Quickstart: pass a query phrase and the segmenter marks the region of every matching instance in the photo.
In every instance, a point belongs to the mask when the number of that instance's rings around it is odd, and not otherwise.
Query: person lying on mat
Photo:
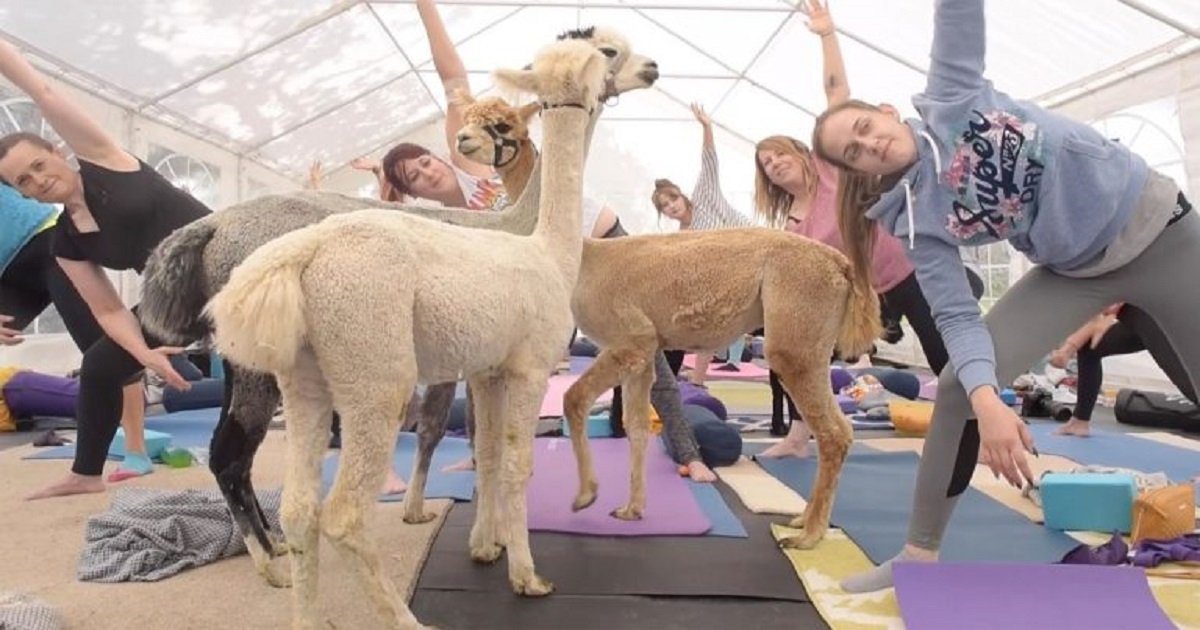
[[[189,385],[172,367],[168,358],[183,349],[165,346],[144,333],[134,313],[123,302],[104,269],[142,271],[152,248],[177,228],[209,214],[208,208],[121,147],[90,115],[47,82],[10,43],[0,41],[0,73],[29,96],[78,160],[78,171],[67,162],[64,154],[38,135],[17,132],[0,139],[0,178],[27,196],[46,203],[64,204],[64,213],[53,229],[51,252],[105,333],[84,352],[80,381],[77,449],[71,471],[66,477],[26,497],[30,499],[105,491],[102,475],[109,447],[127,407],[142,405],[133,402],[128,385],[140,385],[142,372],[147,368],[156,372],[175,388],[187,389]],[[131,432],[131,440],[141,435],[140,429]]]
[[[1049,363],[1056,367],[1065,369],[1072,356],[1076,357],[1078,370],[1077,399],[1072,416],[1056,433],[1084,437],[1089,435],[1090,418],[1103,383],[1102,359],[1109,356],[1131,354],[1146,350],[1182,394],[1196,404],[1197,397],[1182,362],[1161,328],[1146,312],[1130,304],[1118,303],[1107,308],[1067,338],[1050,356]]]
[[[1173,345],[1188,375],[1200,375],[1200,292],[1178,289],[1171,281],[1183,270],[1200,269],[1200,221],[1174,181],[1148,167],[1144,159],[1085,124],[1000,92],[984,76],[986,33],[984,0],[936,0],[931,58],[925,91],[912,99],[921,118],[902,121],[895,107],[846,100],[818,116],[813,135],[814,152],[840,169],[839,218],[858,284],[870,282],[869,256],[877,225],[903,239],[952,360],[940,375],[931,424],[920,460],[906,544],[893,560],[841,583],[847,591],[864,592],[892,586],[892,562],[935,561],[957,499],[967,488],[978,459],[984,460],[993,473],[1017,488],[1035,481],[1026,456],[1037,451],[1027,426],[1000,397],[1000,383],[1009,383],[1043,357],[1047,349],[1112,302],[1129,301],[1150,314]],[[970,290],[958,248],[1006,241],[1037,265],[1012,285],[983,318]]]
[[[701,170],[690,197],[684,195],[679,186],[667,179],[656,179],[651,200],[660,218],[664,216],[677,222],[680,230],[707,230],[750,226],[755,225],[750,217],[736,210],[723,195],[719,178],[719,168],[711,120],[701,104],[693,103],[691,109],[703,132],[701,159]],[[690,370],[688,379],[695,384],[703,387],[714,352],[697,352],[694,367]],[[745,334],[728,346],[727,366],[721,367],[733,371],[737,371],[737,364],[741,362],[745,345]]]
[[[824,243],[848,253],[838,224],[837,201],[838,172],[829,162],[812,153],[801,140],[777,134],[761,140],[756,147],[755,192],[756,212],[769,224]],[[869,266],[873,290],[878,294],[882,312],[898,326],[900,318],[906,318],[916,333],[927,363],[936,374],[947,365],[948,356],[930,307],[921,289],[914,266],[905,256],[901,240],[876,226],[872,231],[873,243],[869,254],[861,263]],[[807,28],[821,39],[823,65],[822,82],[829,107],[836,107],[850,99],[850,90],[834,24],[826,3],[819,0],[806,0],[797,6],[808,18]],[[806,424],[790,413],[791,425],[786,437],[761,453],[759,457],[805,457],[811,435]],[[772,423],[773,434],[782,431],[782,415],[778,424]],[[772,373],[773,391],[778,381]],[[789,413],[795,408],[789,402]]]

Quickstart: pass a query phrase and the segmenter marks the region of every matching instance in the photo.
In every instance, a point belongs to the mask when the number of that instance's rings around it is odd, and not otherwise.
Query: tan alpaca
[[[537,95],[544,104],[545,155],[540,214],[532,236],[468,229],[390,211],[368,210],[336,216],[279,238],[258,249],[239,266],[208,307],[215,324],[217,347],[235,363],[274,373],[283,392],[290,452],[281,518],[293,555],[293,627],[317,628],[317,533],[324,533],[352,567],[389,628],[420,627],[381,568],[373,542],[364,536],[363,524],[387,469],[408,395],[417,382],[440,383],[466,376],[475,392],[479,516],[469,538],[472,557],[481,562],[494,562],[507,544],[510,584],[518,595],[546,595],[554,587],[535,572],[529,546],[524,489],[532,468],[532,443],[537,413],[548,379],[571,333],[570,296],[577,277],[582,245],[580,234],[584,137],[605,80],[607,57],[586,42],[568,39],[541,50],[529,71],[498,71],[496,79]],[[343,432],[342,463],[321,515],[321,460],[333,406],[341,411]]]
[[[807,513],[790,523],[805,530],[803,535],[784,540],[783,545],[807,548],[817,544],[827,529],[839,472],[853,437],[851,426],[840,411],[828,383],[828,361],[835,347],[845,356],[858,356],[879,334],[877,297],[871,289],[851,287],[848,261],[839,252],[820,243],[775,230],[748,228],[584,241],[582,263],[571,305],[579,328],[604,349],[589,370],[567,391],[565,403],[582,486],[573,508],[582,510],[595,500],[596,486],[583,421],[598,395],[619,382],[625,389],[625,421],[633,452],[630,502],[613,513],[617,518],[640,519],[645,504],[643,458],[648,432],[649,391],[654,377],[652,355],[658,348],[695,350],[729,345],[738,335],[764,326],[768,332],[765,354],[818,439],[820,467]],[[500,154],[488,147],[501,146],[516,152],[502,152],[508,166],[498,169],[510,194],[520,196],[537,152],[524,121],[531,112],[515,109],[500,99],[490,98],[472,102],[464,111],[465,127],[459,135],[459,149],[479,147],[463,154],[484,164]]]

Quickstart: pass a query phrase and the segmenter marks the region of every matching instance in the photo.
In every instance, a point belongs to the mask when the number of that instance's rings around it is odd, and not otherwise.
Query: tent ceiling
[[[45,68],[132,109],[204,137],[296,178],[316,158],[333,167],[375,150],[440,116],[445,104],[415,7],[410,1],[248,0],[149,0],[121,2],[0,0],[0,32],[34,54]],[[819,82],[820,44],[804,28],[804,19],[784,0],[667,0],[545,1],[443,0],[439,8],[479,91],[489,85],[487,72],[497,67],[525,65],[537,48],[565,29],[595,24],[618,27],[638,50],[655,58],[665,74],[654,92],[629,98],[605,115],[612,123],[688,119],[687,102],[703,101],[718,124],[737,136],[751,140],[782,131],[805,136],[825,100]],[[1168,60],[1200,47],[1200,2],[1181,0],[1008,0],[988,2],[988,75],[998,87],[1022,98],[1059,100],[1147,64]],[[857,98],[892,102],[908,110],[910,96],[922,88],[932,32],[933,0],[833,0],[851,85]]]

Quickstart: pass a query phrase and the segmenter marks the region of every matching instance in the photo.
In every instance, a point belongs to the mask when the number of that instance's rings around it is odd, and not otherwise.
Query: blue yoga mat
[[[842,469],[831,520],[862,548],[875,564],[881,563],[895,556],[905,543],[915,484],[918,456],[910,452],[885,453],[856,444]],[[944,538],[941,553],[942,560],[961,562],[1057,562],[1079,542],[1063,533],[1030,522],[1027,518],[969,487],[959,500]],[[817,470],[816,457],[756,460],[764,469],[801,495],[807,497]],[[766,445],[755,445],[755,452]]]
[[[1193,450],[1169,445],[1125,434],[1092,429],[1088,438],[1052,435],[1060,424],[1039,422],[1030,424],[1029,428],[1039,452],[1066,457],[1082,464],[1128,468],[1147,473],[1163,472],[1174,482],[1187,482],[1195,476],[1200,475],[1200,453]]]
[[[695,482],[688,480],[690,488],[698,504],[711,523],[711,529],[704,535],[720,537],[748,538],[748,534],[741,522],[729,507],[719,490],[712,484]]]
[[[426,498],[449,498],[458,501],[471,501],[474,495],[475,477],[474,471],[451,472],[442,472],[442,468],[471,457],[471,449],[468,440],[446,436],[442,439],[434,453],[428,476],[425,494]],[[410,478],[417,449],[417,437],[415,433],[405,432],[400,434],[392,462],[396,470],[407,482]],[[339,461],[340,452],[332,455],[324,461],[322,474],[324,491],[328,491],[332,485]],[[378,498],[383,502],[395,502],[404,500],[404,493],[394,495],[383,495]]]
[[[208,408],[182,411],[152,416],[148,416],[145,421],[145,429],[152,430],[171,435],[171,445],[180,448],[208,448],[220,416],[220,408]],[[23,459],[73,459],[75,454],[75,443],[62,446],[43,449]],[[120,458],[110,456],[109,459],[119,461]]]

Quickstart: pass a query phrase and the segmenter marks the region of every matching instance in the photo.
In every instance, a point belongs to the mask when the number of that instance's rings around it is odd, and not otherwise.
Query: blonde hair
[[[692,206],[692,202],[681,190],[678,186],[668,179],[662,178],[655,180],[654,184],[655,188],[651,195],[651,201],[660,216],[662,213],[662,208],[665,203],[660,197],[672,192],[683,199],[688,209],[691,210]]]
[[[758,157],[758,153],[764,150],[774,151],[798,158],[804,181],[804,194],[810,197],[815,193],[817,185],[817,174],[809,148],[799,140],[785,135],[774,135],[761,140],[755,147],[755,206],[757,214],[766,220],[769,225],[779,227],[785,224],[794,199],[793,195],[771,181]]]
[[[831,115],[847,109],[855,109],[865,111],[881,111],[878,107],[861,101],[851,99],[830,107],[817,118],[813,134],[813,148],[816,155],[840,170],[836,198],[838,224],[847,256],[851,262],[853,279],[856,284],[871,286],[871,263],[877,234],[875,222],[866,216],[866,211],[879,200],[883,193],[896,185],[903,173],[884,177],[863,173],[855,170],[830,151],[822,141],[823,128]]]

